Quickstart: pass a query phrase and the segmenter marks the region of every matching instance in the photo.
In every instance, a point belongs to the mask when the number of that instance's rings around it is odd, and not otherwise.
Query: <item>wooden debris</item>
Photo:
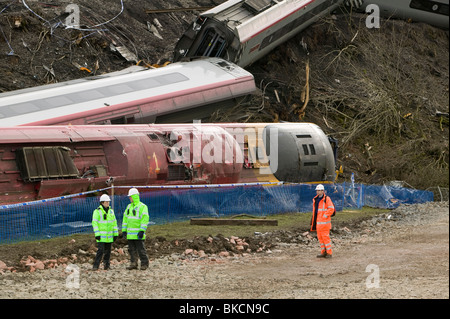
[[[129,62],[138,62],[138,60],[137,56],[124,46],[115,46],[112,44],[110,44],[110,48],[112,52],[116,51],[117,52]]]
[[[213,225],[215,226],[220,225],[229,225],[233,226],[250,225],[261,225],[278,226],[278,221],[271,219],[227,219],[207,218],[190,218],[190,225],[204,225],[202,226]]]

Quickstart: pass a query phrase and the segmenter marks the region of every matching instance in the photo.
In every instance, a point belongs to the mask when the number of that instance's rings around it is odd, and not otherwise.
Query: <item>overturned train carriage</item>
[[[359,10],[374,13],[377,9],[377,13],[385,18],[395,18],[402,19],[413,22],[422,22],[444,29],[449,29],[449,0],[394,0],[396,1],[388,0],[363,0]]]
[[[181,37],[176,45],[174,52],[174,60],[178,61],[188,58],[203,56],[223,58],[240,66],[244,67],[254,62],[322,17],[334,10],[343,3],[343,0],[282,0],[278,1],[270,0],[231,0],[201,14]],[[348,4],[357,7],[361,0],[346,0]]]
[[[333,181],[335,174],[335,161],[333,149],[327,137],[317,125],[306,123],[288,123],[262,124],[201,124],[56,126],[46,127],[38,126],[7,128],[0,128],[0,199],[2,203],[17,203],[104,188],[110,185],[167,185],[232,183],[245,182],[298,182]]]
[[[51,125],[120,124],[163,123],[173,122],[177,123],[190,122],[193,118],[200,119],[208,118],[214,111],[235,105],[256,92],[256,88],[253,75],[232,63],[216,58],[206,58],[197,61],[175,63],[156,69],[147,69],[136,66],[117,72],[64,82],[8,92],[0,94],[0,127],[20,125]]]

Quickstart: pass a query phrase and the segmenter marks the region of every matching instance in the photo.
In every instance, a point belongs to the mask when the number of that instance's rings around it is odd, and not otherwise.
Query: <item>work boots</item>
[[[319,258],[325,258],[327,255],[326,251],[323,252],[315,257]]]
[[[138,269],[138,267],[137,263],[131,263],[130,266],[129,266],[125,269],[130,270]]]
[[[146,264],[142,265],[141,264],[140,270],[146,270],[148,267],[148,265]]]

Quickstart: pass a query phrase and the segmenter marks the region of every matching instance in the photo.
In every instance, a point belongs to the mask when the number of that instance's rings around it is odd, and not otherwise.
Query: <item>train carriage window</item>
[[[304,166],[306,167],[310,166],[308,167],[313,166],[318,166],[318,162],[304,162]]]
[[[316,155],[316,153],[315,148],[313,144],[309,144],[309,148],[310,148],[311,155]]]
[[[199,16],[195,22],[193,26],[193,30],[195,31],[199,31],[203,25],[208,19],[208,18],[201,16]]]
[[[10,107],[10,110],[17,114],[24,114],[34,112],[39,110],[39,108],[35,105],[32,103],[22,103],[14,105],[14,107]]]
[[[296,29],[305,23],[319,15],[329,7],[330,3],[325,1],[321,4],[311,10],[301,15],[295,20],[289,23],[280,29],[270,34],[263,39],[259,48],[260,51],[272,44],[272,42],[278,40],[292,31]],[[332,1],[333,4],[336,1]]]
[[[152,134],[148,134],[148,135],[152,141],[159,141],[158,135],[154,133],[150,133]]]
[[[309,155],[309,153],[308,148],[306,144],[303,144],[302,147],[305,155]]]

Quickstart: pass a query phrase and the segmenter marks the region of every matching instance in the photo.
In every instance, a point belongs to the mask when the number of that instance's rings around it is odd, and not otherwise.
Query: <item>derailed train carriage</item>
[[[179,185],[254,182],[300,182],[335,181],[335,152],[328,138],[317,125],[308,123],[241,124],[229,123],[225,124],[175,124],[64,126],[29,126],[5,128],[0,128],[0,201],[5,204],[36,200],[108,187],[112,181],[115,186],[126,185]]]
[[[444,29],[449,29],[449,0],[394,0],[396,1],[388,0],[363,0],[362,4],[358,9],[371,12],[371,9],[367,6],[374,5],[378,6],[379,12],[380,15],[386,18],[398,18],[413,22],[422,22]]]
[[[242,67],[251,64],[319,19],[333,11],[345,1],[343,0],[300,0],[296,1],[288,0],[275,1],[271,0],[231,0],[201,14],[197,18],[179,40],[174,51],[174,61],[202,56],[221,57]],[[360,4],[361,0],[348,0],[348,4],[356,7]]]
[[[207,58],[189,62],[174,63],[157,69],[148,69],[136,66],[120,71],[102,75],[8,92],[0,94],[0,127],[19,125],[51,125],[118,124],[165,123],[173,122],[177,123],[190,122],[194,119],[205,119],[216,110],[233,106],[252,96],[257,90],[252,74],[234,64],[219,58]]]
[[[378,6],[380,16],[388,18],[398,18],[420,22],[424,22],[447,30],[449,26],[449,0],[441,0],[334,0],[230,0],[208,11],[201,13],[180,38],[174,50],[174,62],[202,56],[215,57],[221,57],[242,67],[246,66],[256,61],[273,49],[305,29],[310,25],[343,5],[355,11],[365,12],[368,5],[374,4]]]

